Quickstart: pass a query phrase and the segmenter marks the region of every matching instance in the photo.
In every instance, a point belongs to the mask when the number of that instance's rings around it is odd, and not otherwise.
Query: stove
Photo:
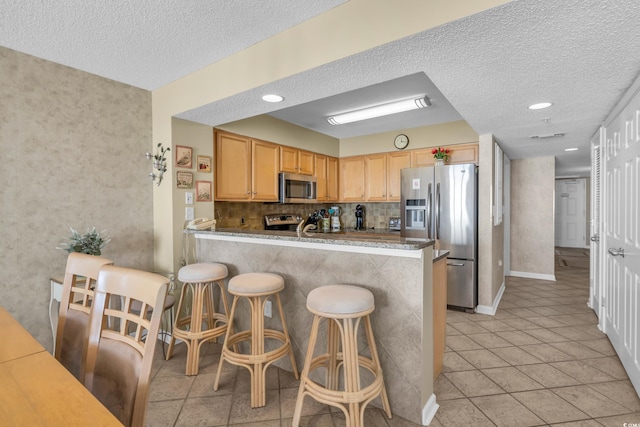
[[[265,230],[290,230],[295,231],[297,226],[303,219],[300,215],[294,214],[269,214],[264,217]]]

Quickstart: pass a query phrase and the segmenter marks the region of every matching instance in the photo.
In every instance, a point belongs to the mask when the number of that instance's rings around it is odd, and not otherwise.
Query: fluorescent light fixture
[[[262,100],[272,103],[282,102],[285,99],[281,96],[276,94],[269,94],[262,96]]]
[[[543,139],[552,138],[563,137],[564,135],[564,133],[554,133],[556,134],[552,134],[534,135],[530,136],[530,138],[535,139]]]
[[[547,108],[551,106],[553,104],[549,102],[541,102],[543,103],[538,103],[530,105],[528,108],[532,110],[535,110]]]
[[[580,149],[578,148],[567,148],[563,151],[567,152],[576,151]]]
[[[327,118],[327,121],[332,125],[337,125],[349,123],[398,113],[427,107],[432,105],[428,97],[424,96],[425,97],[407,99],[388,103],[339,114]]]

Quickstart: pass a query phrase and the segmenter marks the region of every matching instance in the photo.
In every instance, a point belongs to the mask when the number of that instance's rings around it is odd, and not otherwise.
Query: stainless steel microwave
[[[287,173],[279,173],[279,203],[317,203],[316,182],[316,177],[312,176]]]

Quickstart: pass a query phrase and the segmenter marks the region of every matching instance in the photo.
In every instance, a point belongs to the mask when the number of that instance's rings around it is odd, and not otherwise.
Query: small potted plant
[[[431,151],[433,155],[436,160],[435,164],[438,165],[443,165],[449,158],[450,151],[451,150],[440,147],[439,148],[435,148]]]
[[[85,234],[81,234],[76,230],[70,227],[71,232],[71,236],[67,238],[69,242],[63,242],[56,248],[69,252],[67,253],[76,252],[98,256],[100,256],[102,248],[110,242],[111,238],[105,237],[106,231],[98,232],[94,226],[90,231],[88,228]]]

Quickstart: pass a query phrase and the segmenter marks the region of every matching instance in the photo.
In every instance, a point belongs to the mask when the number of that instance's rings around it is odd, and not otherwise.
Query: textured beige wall
[[[340,141],[340,157],[396,151],[396,149],[393,144],[394,139],[398,134],[403,133],[409,137],[410,141],[408,149],[431,147],[443,145],[451,145],[467,143],[474,143],[478,141],[478,134],[464,121],[453,122],[440,124],[409,129],[401,129],[396,131],[358,137],[342,139]]]
[[[541,275],[554,275],[554,221],[555,157],[540,157],[536,158],[511,160],[511,272],[515,275],[522,273]]]
[[[213,202],[197,202],[195,195],[196,181],[211,181],[213,190],[214,165],[213,158],[213,128],[195,122],[172,118],[172,138],[173,142],[172,155],[172,161],[175,165],[175,145],[192,147],[193,160],[191,169],[174,167],[168,175],[173,195],[173,215],[179,226],[174,229],[173,241],[174,245],[174,253],[179,255],[172,271],[177,272],[182,265],[183,251],[184,247],[193,248],[193,238],[184,234],[183,229],[185,222],[185,208],[189,206],[194,208],[194,218],[214,218]],[[193,188],[189,189],[176,188],[177,175],[180,171],[193,173]],[[197,171],[197,155],[211,156],[212,160],[212,170],[208,173]],[[193,193],[193,204],[187,206],[185,196],[187,192]],[[189,242],[184,241],[191,238]],[[189,257],[185,254],[184,258]],[[188,259],[193,262],[192,258]]]
[[[66,252],[54,249],[68,235],[70,226],[83,231],[89,226],[107,230],[113,239],[102,253],[120,265],[146,269],[153,268],[152,185],[147,176],[152,164],[142,155],[151,148],[151,98],[149,92],[0,47],[0,179],[2,186],[0,193],[0,304],[6,308],[48,349],[53,348],[48,313],[50,293],[49,277],[65,273]]]
[[[495,148],[495,142],[491,134],[485,134],[479,136],[479,156],[478,233],[479,246],[478,265],[478,304],[487,307],[492,307],[496,297],[504,280],[504,269],[503,265],[504,255],[504,223],[494,226],[493,209],[494,192]]]

